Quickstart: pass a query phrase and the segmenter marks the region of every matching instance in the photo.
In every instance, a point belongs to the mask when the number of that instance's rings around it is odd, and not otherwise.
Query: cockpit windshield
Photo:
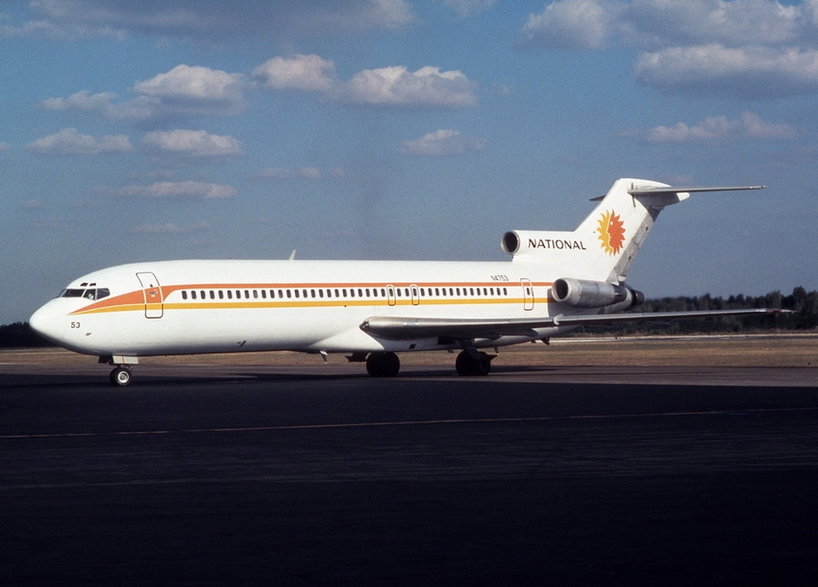
[[[81,297],[90,300],[98,300],[106,297],[110,295],[110,290],[107,288],[97,287],[97,283],[81,283],[79,287],[73,288],[66,288],[61,292],[60,297],[78,298]]]

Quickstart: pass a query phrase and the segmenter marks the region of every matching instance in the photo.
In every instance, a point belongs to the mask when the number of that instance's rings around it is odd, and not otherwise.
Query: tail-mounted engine
[[[643,303],[645,298],[643,293],[624,285],[618,285],[605,282],[582,280],[571,278],[560,278],[555,281],[552,287],[552,300],[579,308],[599,308],[616,304],[620,310]]]

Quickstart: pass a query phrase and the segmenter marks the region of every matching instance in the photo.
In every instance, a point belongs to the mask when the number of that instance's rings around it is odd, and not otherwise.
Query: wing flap
[[[536,337],[535,328],[546,328],[554,325],[552,317],[539,320],[523,319],[490,320],[401,317],[378,317],[370,317],[359,326],[362,330],[374,336],[397,340],[436,337],[450,337],[459,339],[484,338],[493,339],[513,335]]]
[[[361,330],[371,335],[385,339],[402,340],[437,337],[449,337],[457,339],[472,339],[477,338],[496,339],[502,336],[527,336],[533,339],[538,337],[537,329],[561,326],[575,326],[591,324],[711,317],[782,313],[788,311],[764,308],[748,309],[700,311],[579,315],[558,315],[550,317],[515,319],[455,319],[439,318],[374,316],[367,319],[360,325]]]

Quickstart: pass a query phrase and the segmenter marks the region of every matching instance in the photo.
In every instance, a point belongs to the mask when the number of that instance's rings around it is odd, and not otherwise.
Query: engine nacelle
[[[588,249],[585,241],[574,232],[538,231],[515,230],[506,232],[501,239],[501,247],[503,251],[515,256],[524,255],[547,255],[551,256],[563,254],[570,254],[575,251],[584,254]]]
[[[643,293],[624,285],[618,285],[605,282],[582,280],[571,278],[560,278],[555,281],[552,287],[552,297],[555,301],[580,308],[597,308],[614,305],[618,305],[623,309],[643,303],[645,298]]]

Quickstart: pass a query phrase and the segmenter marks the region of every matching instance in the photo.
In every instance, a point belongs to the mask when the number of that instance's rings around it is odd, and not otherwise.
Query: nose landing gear
[[[109,380],[112,385],[119,387],[124,387],[130,384],[132,380],[131,366],[138,364],[138,357],[134,356],[118,355],[104,355],[99,357],[99,363],[114,366],[114,368],[109,375]]]
[[[119,365],[110,372],[109,377],[109,381],[114,385],[118,387],[123,387],[130,384],[132,377],[130,367],[123,365]]]

